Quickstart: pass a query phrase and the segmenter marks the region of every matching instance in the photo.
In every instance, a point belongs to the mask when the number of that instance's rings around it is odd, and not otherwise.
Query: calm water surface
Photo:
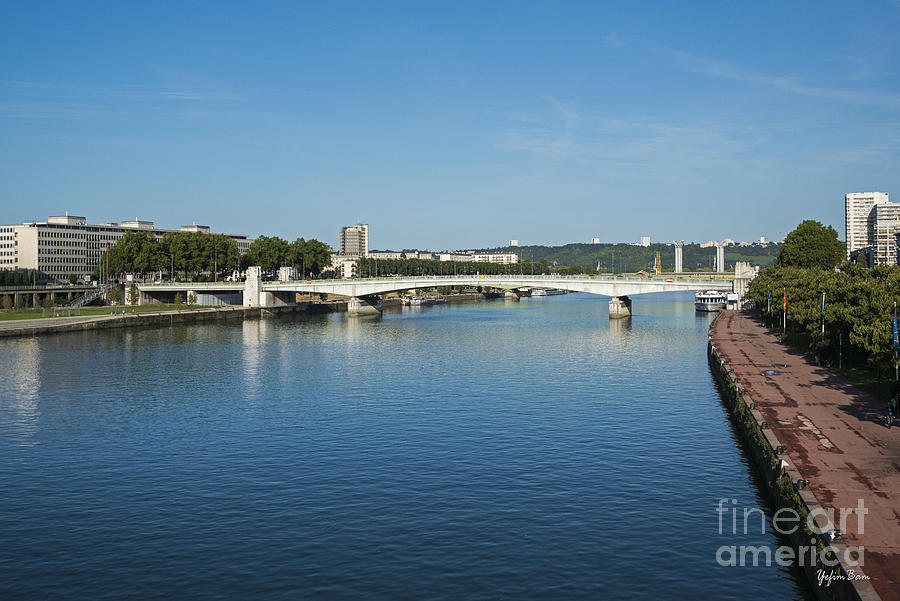
[[[270,599],[656,599],[662,598],[805,599],[808,595],[794,573],[775,567],[720,567],[715,560],[719,545],[780,544],[772,535],[718,533],[717,499],[736,498],[740,507],[764,506],[711,379],[704,355],[709,317],[695,315],[690,295],[648,295],[635,298],[632,322],[608,321],[606,298],[581,294],[510,302],[499,301],[395,310],[378,319],[350,319],[342,315],[129,331],[114,330],[0,341],[0,598],[68,599],[169,598]]]

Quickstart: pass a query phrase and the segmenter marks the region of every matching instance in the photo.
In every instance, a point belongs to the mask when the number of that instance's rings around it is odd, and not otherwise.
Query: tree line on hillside
[[[776,331],[782,330],[786,314],[788,340],[814,353],[822,363],[835,365],[839,362],[868,364],[880,374],[894,365],[892,333],[894,303],[900,302],[900,266],[882,266],[870,270],[844,260],[845,247],[837,238],[837,231],[814,221],[805,221],[786,237],[774,268],[762,270],[750,284],[748,297],[760,310],[770,327]],[[823,293],[826,299],[823,312]]]
[[[109,274],[114,275],[130,274],[143,275],[161,271],[170,275],[180,274],[189,280],[220,279],[222,275],[254,265],[258,265],[268,272],[283,266],[296,266],[299,271],[303,267],[308,276],[317,276],[330,267],[330,248],[316,239],[305,240],[300,238],[290,243],[278,237],[261,236],[252,242],[246,252],[241,256],[235,240],[225,235],[196,232],[168,232],[159,240],[152,232],[127,232],[108,252]],[[95,278],[106,271],[106,252],[94,272]]]
[[[674,245],[658,243],[645,247],[627,244],[596,244],[574,243],[561,246],[525,246],[485,249],[484,252],[508,252],[516,254],[521,261],[538,261],[544,258],[550,266],[570,266],[579,265],[605,273],[626,273],[654,269],[656,252],[660,253],[663,271],[675,271]],[[765,246],[728,246],[725,250],[725,258],[728,268],[733,269],[734,262],[743,261],[762,267],[772,266],[780,250],[780,244],[769,244]],[[715,247],[701,248],[699,244],[685,244],[682,251],[684,271],[710,271],[714,269]]]

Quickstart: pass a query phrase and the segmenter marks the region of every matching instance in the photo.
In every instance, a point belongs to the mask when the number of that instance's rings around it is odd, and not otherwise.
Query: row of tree
[[[242,258],[242,266],[259,265],[265,270],[274,270],[280,267],[293,267],[307,276],[315,276],[331,269],[331,248],[323,242],[313,239],[307,240],[299,238],[290,243],[278,237],[259,236],[251,245]]]
[[[128,232],[108,251],[109,274],[131,274],[144,275],[155,272],[164,272],[172,275],[180,273],[188,279],[220,279],[221,275],[252,265],[260,265],[266,270],[273,270],[283,266],[296,265],[298,270],[303,266],[308,275],[317,275],[330,266],[330,250],[328,246],[314,239],[308,241],[301,238],[289,243],[281,238],[262,236],[254,241],[243,256],[239,252],[236,241],[226,235],[195,232],[168,232],[159,240],[152,232]],[[105,254],[94,272],[96,277],[104,273],[107,267]]]
[[[447,261],[415,259],[382,259],[362,258],[357,260],[357,277],[368,277],[397,275],[402,276],[431,275],[469,275],[480,274],[489,275],[512,274],[539,274],[560,273],[560,268],[551,267],[545,259],[534,263],[528,262],[513,264],[504,264],[484,262],[469,262]],[[572,273],[583,273],[581,266],[574,266]],[[561,268],[564,274],[570,273],[570,268]]]
[[[45,280],[45,276],[40,272],[36,270],[18,269],[13,270],[0,270],[0,286],[23,286],[36,284],[40,284]]]
[[[844,262],[845,248],[834,229],[813,221],[804,221],[786,237],[774,268],[762,270],[750,284],[747,297],[759,308],[773,330],[786,329],[792,341],[816,354],[825,363],[837,364],[839,354],[853,362],[861,361],[881,371],[894,365],[892,330],[895,303],[900,302],[900,266],[884,266],[868,269],[854,263]]]
[[[0,308],[5,311],[16,309],[21,309],[36,308],[40,307],[47,308],[55,306],[63,306],[67,305],[69,301],[61,296],[52,302],[49,294],[45,295],[36,302],[31,294],[5,294],[0,296]]]
[[[900,302],[900,266],[884,266],[867,269],[851,263],[843,263],[838,271],[814,268],[780,267],[764,270],[750,284],[748,298],[757,305],[774,329],[781,329],[786,314],[787,329],[827,363],[836,363],[842,344],[844,353],[848,352],[879,369],[893,365],[892,322],[895,302]],[[823,294],[826,306],[822,310]]]
[[[551,264],[546,258],[536,261],[524,260],[514,264],[509,264],[411,259],[380,259],[362,258],[357,260],[357,277],[368,277],[398,275],[471,275],[475,274],[496,275],[502,274],[517,275],[599,275],[599,271],[593,267],[585,267],[581,264],[563,265]]]

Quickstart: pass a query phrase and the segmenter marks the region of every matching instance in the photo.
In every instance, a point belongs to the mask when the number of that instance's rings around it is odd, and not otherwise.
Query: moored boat
[[[726,305],[726,297],[724,293],[716,290],[708,290],[695,293],[695,309],[699,312],[711,312],[720,311],[724,309]]]

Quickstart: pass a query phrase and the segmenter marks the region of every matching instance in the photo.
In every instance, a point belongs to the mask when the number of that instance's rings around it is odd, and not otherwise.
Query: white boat
[[[569,291],[556,288],[533,288],[531,292],[531,296],[546,296],[567,294]]]
[[[725,309],[726,303],[726,297],[723,292],[712,290],[708,290],[704,292],[697,292],[695,296],[695,309],[699,312],[713,312]]]

